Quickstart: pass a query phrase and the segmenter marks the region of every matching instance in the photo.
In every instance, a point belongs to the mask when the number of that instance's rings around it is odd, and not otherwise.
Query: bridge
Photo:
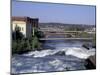
[[[38,29],[38,31],[47,32],[61,32],[65,33],[63,32],[67,33],[66,32],[70,33],[74,32],[72,33],[76,32],[74,33],[79,32],[80,32],[80,33],[84,31],[70,31],[58,30],[54,29],[56,30],[52,29],[51,30],[49,29]]]
[[[65,33],[83,33],[81,32],[93,33],[94,34],[96,32],[86,31],[65,31],[61,29],[54,29],[44,28],[42,29],[38,29],[38,31],[47,32],[58,32],[62,33],[60,32]]]
[[[47,30],[45,29],[44,31],[43,29],[38,31],[42,31],[44,35],[44,38],[40,38],[40,40],[92,40],[94,38],[88,37],[80,37],[81,34],[85,32],[86,31],[65,31],[61,30],[63,31],[59,30],[49,30],[51,29]],[[88,35],[89,35],[89,34],[88,33]]]
[[[83,40],[90,41],[94,38],[41,38],[38,40]]]
[[[54,36],[58,37],[56,36],[60,37],[63,36],[65,38],[71,37],[75,37],[84,31],[55,31],[45,30],[43,31],[42,29],[42,31],[46,38],[49,38],[50,36]]]
[[[53,36],[54,37],[67,38],[73,38],[71,37],[75,38],[79,38],[79,37],[86,32],[82,31],[42,31],[45,37],[45,38],[49,38]],[[88,34],[89,35],[91,34],[87,33],[86,36]]]

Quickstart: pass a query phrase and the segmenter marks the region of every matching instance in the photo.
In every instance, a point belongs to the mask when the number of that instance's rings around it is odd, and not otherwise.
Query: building
[[[96,27],[90,27],[92,28],[88,28],[84,31],[91,34],[95,34],[96,32]]]
[[[32,36],[33,34],[34,36],[34,28],[38,28],[38,18],[34,18],[26,17],[14,17],[16,16],[12,17],[12,31],[14,32],[16,27],[19,27],[20,28],[20,32],[26,37],[28,38]]]

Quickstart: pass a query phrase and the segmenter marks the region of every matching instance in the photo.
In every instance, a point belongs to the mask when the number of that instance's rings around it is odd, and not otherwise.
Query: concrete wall
[[[33,33],[32,35],[33,27],[32,29],[32,24],[28,23],[27,22],[26,29],[26,36],[28,37],[32,37]]]

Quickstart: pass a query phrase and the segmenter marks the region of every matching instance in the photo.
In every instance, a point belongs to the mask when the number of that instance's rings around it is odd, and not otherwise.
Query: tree
[[[13,40],[12,41],[12,53],[15,54],[21,54],[25,52],[31,51],[32,50],[39,49],[41,44],[40,43],[38,37],[39,35],[37,30],[34,30],[34,34],[33,37],[29,38],[24,38],[23,34],[20,32],[20,28],[18,27],[16,27],[15,30],[12,35]]]
[[[44,35],[42,31],[38,31],[35,27],[34,30],[34,35],[38,37],[39,38],[44,37]]]
[[[20,31],[20,27],[17,26],[16,25],[15,30],[12,34],[12,39],[15,40],[20,40],[24,38],[24,36]]]

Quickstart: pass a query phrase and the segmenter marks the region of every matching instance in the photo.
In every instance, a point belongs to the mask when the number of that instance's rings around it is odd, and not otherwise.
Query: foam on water
[[[66,55],[72,55],[79,58],[84,59],[86,59],[90,56],[95,55],[95,49],[87,50],[83,48],[69,48],[67,51],[65,48]]]
[[[81,61],[83,60],[78,60],[80,59],[73,57],[69,57],[71,58],[64,56],[66,57],[60,57],[62,56],[56,57],[53,56],[49,57],[45,57],[47,58],[43,57],[36,58],[32,57],[33,58],[29,57],[27,58],[24,56],[18,56],[13,58],[16,58],[13,60],[12,69],[12,73],[23,73],[38,72],[44,72],[59,71],[66,71],[68,68],[68,70],[72,70],[85,69],[84,64],[85,63]]]
[[[40,57],[44,57],[49,55],[53,55],[59,52],[60,52],[64,51],[66,55],[71,55],[82,59],[86,59],[90,56],[94,55],[95,53],[95,49],[88,50],[84,48],[81,48],[74,47],[70,48],[66,48],[60,49],[50,50],[49,48],[49,50],[35,51],[29,52],[28,54],[24,54],[22,55],[27,56]]]
[[[17,55],[13,56],[12,61],[12,73],[23,73],[38,72],[44,72],[59,71],[74,70],[82,70],[86,69],[84,65],[86,63],[84,63],[85,61],[83,60],[87,59],[90,55],[91,56],[95,54],[95,49],[92,49],[88,50],[84,48],[80,47],[62,47],[64,48],[51,49],[44,50],[38,51],[31,51],[31,52],[20,55]],[[66,54],[62,55],[59,55],[59,51],[60,52],[64,52]],[[57,54],[58,52],[58,55],[55,54]]]

